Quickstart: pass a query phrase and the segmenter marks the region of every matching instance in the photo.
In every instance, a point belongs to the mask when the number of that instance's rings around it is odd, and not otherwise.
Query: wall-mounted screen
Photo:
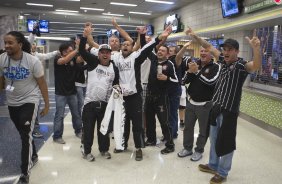
[[[41,33],[49,33],[49,21],[45,20],[39,20],[31,19],[27,19],[27,30],[28,32],[32,32],[33,30],[34,24],[38,23],[39,25],[39,29]]]
[[[242,0],[221,0],[222,15],[225,19],[225,17],[229,17],[237,15],[241,13],[242,8],[243,4]]]
[[[175,33],[179,31],[179,17],[178,19],[177,14],[172,14],[174,15],[171,15],[166,18],[164,28],[165,28],[170,25],[172,25],[172,32],[173,32]]]

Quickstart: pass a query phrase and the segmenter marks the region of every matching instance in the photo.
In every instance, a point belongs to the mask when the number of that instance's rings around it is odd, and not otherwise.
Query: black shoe
[[[33,131],[32,136],[35,138],[43,138],[44,136],[38,131]]]
[[[156,142],[149,142],[148,139],[145,143],[145,146],[156,146]]]
[[[143,158],[142,150],[141,149],[137,149],[136,151],[136,155],[135,160],[137,161],[141,161]]]
[[[179,129],[183,131],[185,127],[185,126],[184,122],[180,122],[180,126]]]
[[[174,150],[174,147],[168,148],[170,147],[168,147],[164,148],[162,151],[161,149],[161,154],[168,154],[174,152],[175,148]]]
[[[164,136],[162,136],[160,140],[162,142],[166,142],[166,140]]]
[[[38,156],[37,155],[33,155],[32,158],[32,167],[34,167],[38,162]]]
[[[18,183],[16,184],[28,184],[29,182],[29,175],[26,175],[22,174],[19,179]]]

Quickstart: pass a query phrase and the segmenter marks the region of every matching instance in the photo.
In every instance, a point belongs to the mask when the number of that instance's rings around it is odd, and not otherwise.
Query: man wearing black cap
[[[104,135],[99,131],[102,120],[104,116],[105,110],[109,99],[113,89],[112,86],[119,83],[119,74],[118,69],[115,65],[111,59],[111,48],[108,44],[103,44],[99,46],[98,57],[91,54],[86,51],[85,48],[87,37],[90,32],[85,30],[81,39],[79,47],[79,52],[88,65],[88,78],[86,92],[86,96],[84,101],[84,105],[82,115],[84,138],[83,136],[84,146],[84,158],[89,161],[94,161],[95,157],[91,153],[91,148],[93,144],[94,133],[95,123],[97,121],[98,146],[101,155],[107,159],[112,158],[109,152],[110,140],[108,134]]]
[[[203,46],[204,48],[209,49],[218,61],[221,66],[220,74],[216,84],[212,101],[214,104],[209,116],[210,128],[210,145],[211,143],[210,152],[209,163],[205,165],[203,164],[199,164],[199,170],[207,173],[215,174],[210,181],[211,184],[217,184],[226,181],[227,175],[231,168],[232,160],[234,151],[236,148],[236,137],[237,121],[243,85],[248,73],[254,72],[259,69],[261,65],[260,45],[260,41],[254,33],[252,40],[248,36],[246,39],[252,48],[254,57],[252,61],[246,61],[242,58],[238,58],[239,48],[239,43],[233,39],[227,39],[221,46],[223,49],[222,53],[216,49],[206,41],[195,35],[195,34],[190,27],[185,33],[188,34]]]

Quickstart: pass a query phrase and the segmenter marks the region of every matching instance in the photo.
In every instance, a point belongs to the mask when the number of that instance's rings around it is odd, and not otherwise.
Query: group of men
[[[186,43],[177,54],[169,58],[169,48],[162,44],[171,32],[171,27],[167,27],[159,36],[146,43],[145,35],[146,31],[143,27],[138,29],[138,39],[135,44],[125,31],[119,27],[113,18],[112,23],[125,39],[120,48],[118,38],[114,37],[109,39],[109,44],[96,45],[91,35],[93,30],[91,23],[87,23],[80,41],[74,46],[70,43],[62,43],[59,48],[60,54],[54,60],[56,113],[54,119],[54,130],[53,139],[55,143],[65,144],[63,137],[63,124],[65,105],[69,105],[72,116],[73,126],[76,136],[82,139],[83,147],[83,157],[90,162],[96,160],[91,151],[93,143],[95,123],[97,122],[98,149],[104,158],[111,159],[109,151],[110,142],[108,132],[105,136],[99,131],[109,99],[114,87],[122,93],[124,102],[125,116],[124,150],[115,149],[114,153],[120,153],[127,149],[131,122],[135,147],[135,160],[140,162],[143,158],[142,147],[156,145],[156,114],[160,124],[165,143],[165,148],[161,150],[161,154],[174,153],[175,147],[173,139],[177,137],[177,113],[181,91],[181,85],[188,84],[186,112],[183,136],[183,149],[177,154],[180,158],[192,155],[191,160],[196,161],[201,159],[208,136],[211,144],[209,164],[199,164],[199,170],[214,174],[209,183],[221,183],[225,181],[230,170],[234,151],[236,147],[235,141],[237,120],[243,84],[249,72],[253,72],[260,68],[260,40],[254,34],[252,39],[246,38],[253,49],[254,59],[248,62],[238,57],[239,45],[237,41],[229,38],[220,46],[224,49],[220,52],[207,42],[198,36],[189,27],[186,33],[202,46],[199,60],[195,61],[188,57],[182,57],[191,43]],[[0,55],[0,90],[6,89],[9,110],[10,116],[21,136],[22,142],[22,173],[19,182],[28,184],[30,169],[36,162],[37,156],[31,133],[33,129],[40,99],[42,94],[45,106],[40,115],[47,115],[49,107],[48,92],[42,66],[38,59],[30,54],[30,46],[21,33],[13,31],[6,34],[4,39],[6,52]],[[87,70],[86,90],[83,108],[78,105],[77,94],[75,84],[77,69]],[[195,149],[193,153],[194,131],[196,121],[198,119],[200,130]],[[141,83],[142,72],[147,73],[147,83]],[[142,103],[142,91],[146,86],[146,93],[143,97],[146,103]],[[87,43],[95,48],[86,50]],[[144,66],[149,61],[149,67]],[[142,70],[147,68],[147,72]]]

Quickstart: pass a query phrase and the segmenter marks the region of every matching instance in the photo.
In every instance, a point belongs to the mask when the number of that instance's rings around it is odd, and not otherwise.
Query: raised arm
[[[78,50],[76,49],[74,50],[64,57],[62,57],[59,59],[58,59],[57,63],[58,65],[62,65],[67,63],[71,61],[78,53]]]
[[[99,49],[97,48],[99,48],[99,44],[96,43],[93,38],[92,33],[94,30],[94,28],[92,28],[92,23],[90,22],[86,22],[85,24],[85,28],[90,27],[90,29],[84,30],[90,32],[88,33],[87,34],[87,42],[91,48],[92,47]]]
[[[87,27],[84,29],[83,36],[81,38],[79,46],[79,51],[80,55],[84,60],[85,62],[86,60],[87,64],[96,67],[98,65],[99,61],[98,62],[98,57],[88,52],[87,52],[85,48],[88,35],[90,34],[89,29],[91,29],[91,27]]]
[[[175,59],[176,63],[176,67],[179,67],[181,65],[183,56],[185,52],[188,48],[190,46],[191,42],[190,41],[186,43],[177,54]]]
[[[163,39],[167,38],[171,32],[172,30],[171,31],[171,27],[172,26],[168,27],[164,30],[162,34],[161,34],[153,40],[148,43],[139,51],[138,50],[139,54],[140,55],[137,55],[136,61],[140,64],[142,64],[144,61],[150,54],[157,44],[159,44],[159,42]]]
[[[129,42],[133,43],[133,40],[126,31],[119,26],[116,21],[114,17],[112,19],[112,23],[115,28],[126,41],[131,41]]]
[[[47,60],[53,58],[57,55],[59,55],[59,51],[52,51],[54,52],[44,53],[46,54],[36,52],[35,55],[35,56],[39,58],[39,60],[43,61],[41,60]]]
[[[246,37],[247,40],[251,47],[252,47],[254,56],[253,61],[248,62],[245,66],[247,71],[251,73],[251,72],[255,72],[256,70],[260,69],[261,65],[261,58],[260,45],[260,41],[256,35],[254,30],[253,37],[251,40],[249,37]]]
[[[188,35],[190,36],[204,48],[209,50],[211,53],[216,59],[217,60],[218,60],[221,53],[221,52],[214,47],[208,42],[205,40],[201,38],[193,32],[193,31],[189,26],[188,28],[185,32],[187,36]]]

